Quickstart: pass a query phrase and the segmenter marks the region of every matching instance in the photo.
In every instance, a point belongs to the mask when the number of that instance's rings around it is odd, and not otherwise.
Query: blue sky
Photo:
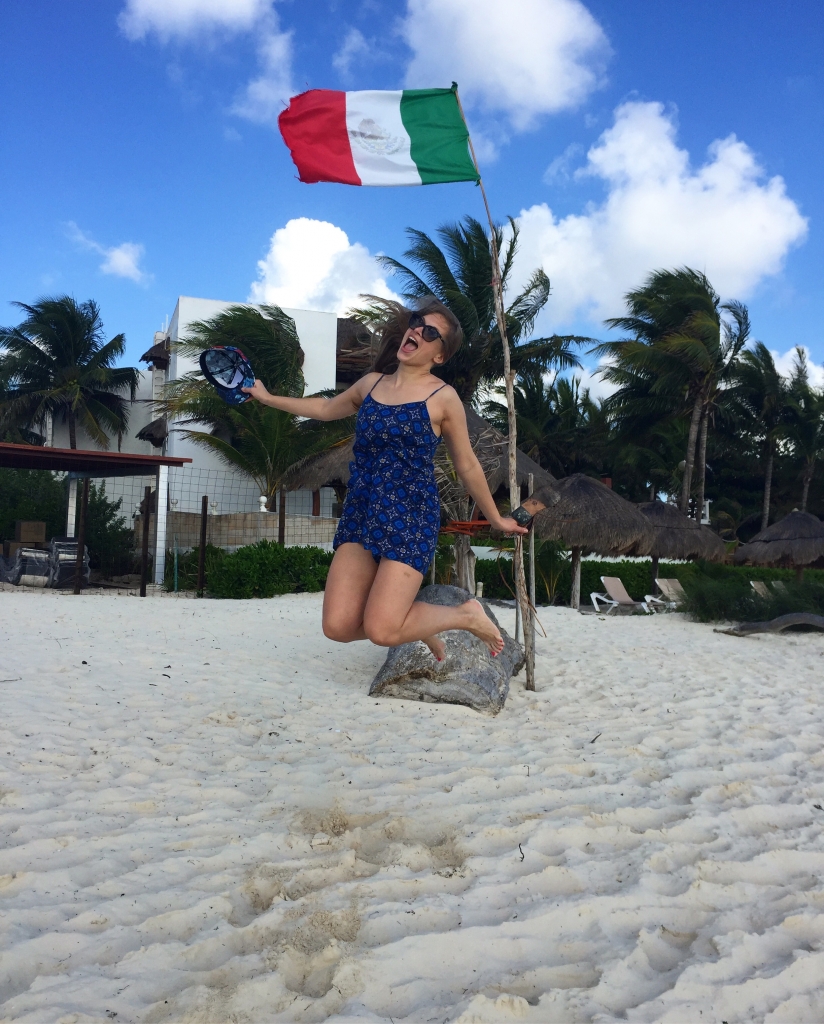
[[[132,365],[182,294],[342,310],[362,290],[392,291],[393,285],[371,258],[378,252],[401,256],[409,224],[430,231],[467,213],[482,217],[481,197],[471,184],[385,189],[300,184],[274,122],[285,98],[310,86],[353,89],[460,84],[494,213],[519,217],[522,233],[521,278],[542,263],[554,288],[541,329],[605,336],[602,317],[621,314],[621,295],[656,267],[687,263],[707,271],[724,298],[740,298],[750,305],[755,335],[782,356],[799,343],[822,365],[823,148],[822,5],[816,0],[778,4],[764,0],[587,0],[392,0],[83,0],[30,0],[1,6],[0,29],[4,43],[0,240],[3,323],[18,319],[9,302],[65,292],[99,301],[108,332],[125,331]]]

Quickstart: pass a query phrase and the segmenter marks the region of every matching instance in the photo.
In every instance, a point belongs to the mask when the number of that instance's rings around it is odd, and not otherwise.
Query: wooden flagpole
[[[517,480],[516,456],[517,448],[517,431],[514,398],[514,370],[511,365],[511,354],[506,327],[504,302],[496,231],[471,137],[456,86],[455,94],[460,112],[466,126],[471,157],[478,173],[478,180],[490,228],[490,241],[492,268],[492,282],[496,319],[503,349],[504,379],[508,413],[508,457],[510,504],[513,510],[521,504],[520,487]],[[534,631],[532,619],[533,611],[528,595],[524,565],[522,536],[516,536],[513,563],[513,573],[516,590],[516,598],[520,609],[523,626],[526,673],[526,689],[535,691],[534,664]]]

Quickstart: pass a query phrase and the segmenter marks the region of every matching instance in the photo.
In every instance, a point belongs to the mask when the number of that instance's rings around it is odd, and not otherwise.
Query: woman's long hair
[[[414,311],[399,303],[383,300],[381,304],[388,310],[388,315],[381,328],[379,335],[379,348],[373,364],[373,370],[386,374],[394,373],[398,366],[397,353],[404,335],[408,329],[411,312],[416,312],[423,316],[430,314],[438,314],[450,325],[445,336],[442,336],[442,348],[445,362],[455,355],[463,342],[463,331],[459,321],[452,311],[432,295],[422,298]]]

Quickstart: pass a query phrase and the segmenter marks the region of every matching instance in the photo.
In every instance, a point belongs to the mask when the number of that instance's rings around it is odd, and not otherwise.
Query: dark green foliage
[[[718,576],[697,573],[684,583],[688,595],[684,610],[693,618],[700,622],[721,621],[750,622],[755,621],[768,621],[782,615],[794,612],[809,612],[820,615],[824,615],[824,578],[811,578],[800,584],[792,580],[785,580],[783,589],[769,588],[769,598],[764,598],[755,593],[745,576],[729,574]]]
[[[472,402],[480,386],[495,384],[503,375],[503,353],[496,320],[492,286],[492,259],[488,228],[474,217],[465,217],[460,223],[443,225],[436,231],[437,241],[420,230],[407,229],[410,245],[403,255],[410,262],[408,266],[386,255],[378,260],[397,277],[404,299],[414,302],[432,294],[447,306],[460,321],[464,335],[463,344],[455,356],[434,373],[454,387],[464,402]],[[530,337],[537,317],[550,297],[550,282],[543,270],[539,268],[532,272],[523,290],[508,303],[505,314],[512,364],[517,369],[528,366],[566,368],[580,365],[571,344],[593,340],[574,336]],[[505,291],[512,272],[518,245],[519,228],[516,221],[510,217],[508,238],[500,226],[495,229],[496,244],[500,255],[502,285]],[[382,326],[391,310],[391,304],[372,295],[370,305],[354,312],[355,317],[375,328]]]
[[[288,593],[321,591],[324,587],[332,557],[331,553],[315,547],[286,547],[263,539],[256,544],[241,548],[221,560],[207,578],[207,590],[213,597],[243,599],[256,597],[265,598]]]
[[[197,587],[199,557],[199,546],[187,551],[178,553],[178,591],[195,591]],[[215,571],[219,563],[227,556],[227,552],[218,547],[207,544],[206,548],[205,567],[207,581]],[[163,588],[168,591],[174,591],[174,550],[167,550],[166,556]]]
[[[742,567],[701,563],[660,563],[658,576],[678,579],[690,594],[695,579],[714,581],[724,585],[728,580],[735,593],[748,591],[755,594],[749,584],[750,580],[772,581],[777,580],[794,587],[795,570],[754,567]],[[626,560],[611,562],[584,559],[581,564],[581,606],[589,606],[591,592],[603,593],[602,576],[619,576],[632,599],[641,600],[652,591],[651,561]],[[477,560],[476,565],[476,580],[484,582],[484,596],[496,599],[512,599],[514,594],[510,559],[495,560]],[[565,605],[569,603],[571,587],[571,571],[569,559],[557,554],[559,568],[555,596],[555,604]],[[546,589],[542,585],[540,572],[541,556],[539,552],[536,575],[536,596],[538,605],[547,604]],[[810,584],[824,586],[824,570],[807,570],[806,577]],[[813,610],[805,607],[791,610]],[[720,618],[732,618],[729,613]]]
[[[483,593],[485,598],[509,600],[514,598],[515,591],[512,574],[512,562],[510,558],[476,560],[475,573],[476,582],[481,582],[485,585]]]
[[[81,426],[98,446],[107,450],[112,435],[122,435],[127,428],[128,410],[125,393],[134,399],[139,377],[137,368],[115,367],[114,363],[124,354],[126,342],[122,333],[106,342],[98,305],[91,300],[79,303],[70,295],[41,299],[32,304],[13,303],[27,315],[17,327],[0,327],[0,428],[25,432],[33,430],[42,434],[49,415],[68,422],[71,448],[77,448],[77,427]]]
[[[91,569],[105,578],[132,572],[135,568],[134,531],[120,511],[123,499],[111,500],[106,497],[105,484],[101,481],[99,485],[92,482],[90,486],[85,539],[89,552]],[[82,489],[82,482],[78,484],[78,505]]]
[[[302,592],[317,592],[323,590],[333,554],[315,547],[285,547],[273,542],[262,540],[256,544],[243,547],[231,554],[210,545],[206,551],[206,590],[211,597],[235,599],[268,598],[282,594]],[[196,548],[178,557],[178,590],[195,590],[197,583],[199,550]],[[174,552],[168,551],[166,558],[164,589],[174,590]]]
[[[0,538],[13,541],[15,534],[15,519],[46,521],[46,537],[63,536],[65,532],[66,516],[66,483],[51,472],[36,470],[24,470],[0,468]]]

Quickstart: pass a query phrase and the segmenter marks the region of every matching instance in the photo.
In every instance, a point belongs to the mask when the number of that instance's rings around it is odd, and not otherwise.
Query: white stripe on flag
[[[402,91],[356,91],[346,93],[346,122],[354,164],[363,185],[421,185],[421,178],[410,152],[411,141],[401,119],[400,107]]]

